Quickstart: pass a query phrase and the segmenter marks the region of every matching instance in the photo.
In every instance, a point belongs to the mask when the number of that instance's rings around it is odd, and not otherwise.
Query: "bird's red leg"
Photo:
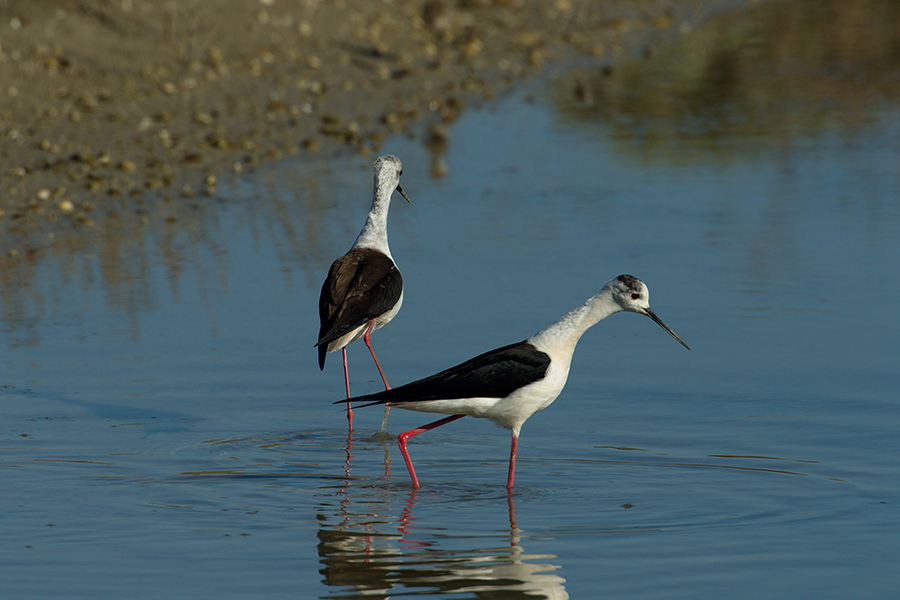
[[[398,437],[398,443],[399,447],[407,466],[412,482],[414,488],[420,488],[418,480],[410,457],[406,446],[409,438],[424,432],[461,418],[466,415],[459,414],[450,416],[417,428],[401,433]]]
[[[383,381],[386,390],[390,390],[391,388],[387,382],[379,362],[370,343],[370,336],[375,324],[375,319],[372,319],[369,323],[365,333],[363,337],[365,344],[368,348],[373,358],[380,375]]]
[[[375,324],[375,319],[372,319],[369,323],[363,338],[365,343],[371,354],[382,379],[386,390],[390,390],[391,388],[386,379],[379,362],[370,343],[370,336]],[[381,430],[385,432],[387,419],[390,411],[390,406],[385,403],[384,416]]]
[[[512,494],[515,469],[518,437],[513,434],[511,444],[511,449],[509,465],[507,489],[510,494]]]
[[[350,396],[349,373],[348,368],[346,347],[342,348],[346,393],[348,399],[347,406],[347,416],[350,430],[352,430],[353,414],[349,400]]]

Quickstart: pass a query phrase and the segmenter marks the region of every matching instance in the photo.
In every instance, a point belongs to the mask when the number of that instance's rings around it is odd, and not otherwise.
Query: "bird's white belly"
[[[525,386],[503,398],[470,398],[398,403],[394,406],[404,409],[442,414],[461,414],[478,418],[487,418],[499,426],[512,430],[517,435],[523,423],[533,414],[549,406],[563,389],[568,375],[568,366],[554,368],[552,364],[545,377],[541,380]]]
[[[333,352],[341,349],[363,336],[366,328],[369,324],[365,324],[338,338],[328,344],[327,349],[328,352]]]

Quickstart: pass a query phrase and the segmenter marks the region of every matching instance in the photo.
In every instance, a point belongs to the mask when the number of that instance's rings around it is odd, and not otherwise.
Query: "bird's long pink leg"
[[[363,338],[365,343],[371,354],[382,379],[386,390],[390,390],[391,388],[386,379],[379,362],[370,343],[370,336],[375,324],[375,319],[372,319],[369,323]],[[386,424],[390,410],[390,406],[385,403],[384,416],[381,430],[386,431]]]
[[[518,436],[514,435],[513,434],[511,444],[511,449],[509,465],[507,489],[510,494],[512,494],[515,469]]]
[[[398,437],[398,443],[399,447],[407,466],[412,482],[414,488],[420,488],[418,480],[410,457],[406,446],[409,438],[424,432],[461,418],[466,415],[457,414],[459,415],[453,415],[414,429],[401,433]]]
[[[351,408],[351,404],[349,400],[350,394],[349,375],[347,357],[346,347],[342,348],[346,393],[348,399],[347,406],[347,416],[350,430],[352,430],[353,418],[353,413]]]
[[[370,336],[375,324],[375,319],[372,319],[369,323],[365,333],[363,337],[365,344],[368,348],[373,358],[380,375],[383,381],[386,390],[390,390],[391,388],[387,382],[379,362],[370,343]]]

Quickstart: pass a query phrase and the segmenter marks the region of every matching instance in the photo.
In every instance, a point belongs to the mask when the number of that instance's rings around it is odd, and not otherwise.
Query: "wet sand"
[[[138,215],[146,221],[166,217],[154,208],[162,201],[213,198],[221,178],[291,154],[318,152],[376,153],[384,139],[399,134],[428,137],[471,105],[483,101],[550,66],[585,57],[612,65],[618,56],[640,51],[650,58],[655,36],[680,30],[723,1],[619,0],[595,3],[572,0],[295,0],[227,0],[170,3],[123,0],[87,4],[76,0],[0,2],[0,254],[12,258],[38,254],[58,243],[61,235],[93,233],[110,219]]]

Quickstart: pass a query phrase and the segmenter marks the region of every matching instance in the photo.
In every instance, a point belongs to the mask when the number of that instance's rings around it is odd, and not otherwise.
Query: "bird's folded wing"
[[[327,344],[390,310],[400,298],[402,291],[402,278],[391,258],[377,251],[366,251],[352,250],[333,263],[322,289],[319,306],[321,327],[317,346]]]
[[[413,402],[434,400],[484,397],[489,398],[503,398],[520,388],[543,378],[550,364],[550,357],[527,341],[523,341],[485,353],[461,364],[426,378],[384,392],[353,398],[353,402],[368,402],[372,404]]]

